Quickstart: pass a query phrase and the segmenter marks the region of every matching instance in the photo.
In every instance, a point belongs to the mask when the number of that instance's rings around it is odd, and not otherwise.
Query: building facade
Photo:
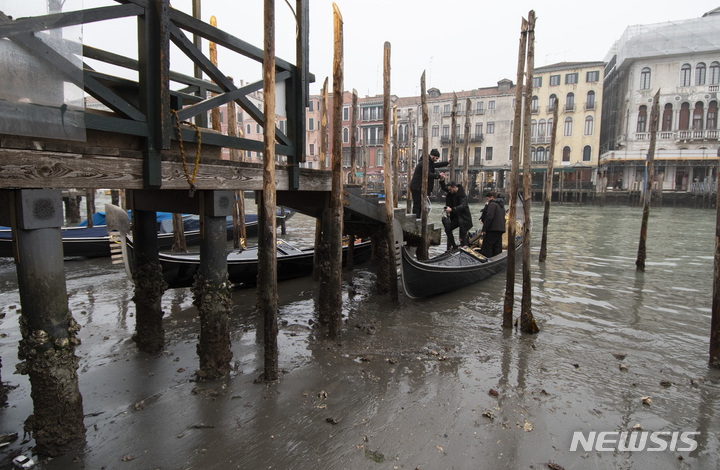
[[[608,185],[620,189],[642,189],[644,185],[646,159],[649,148],[653,97],[659,90],[659,119],[655,155],[656,185],[666,191],[707,192],[712,191],[717,177],[718,133],[718,89],[720,79],[720,9],[716,9],[699,18],[656,24],[629,27],[608,53],[604,83],[601,139],[600,170],[608,177]]]

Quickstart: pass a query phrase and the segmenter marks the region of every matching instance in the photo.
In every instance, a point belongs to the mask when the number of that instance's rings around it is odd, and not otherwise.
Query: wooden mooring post
[[[506,280],[506,288],[504,300],[503,320],[502,327],[507,328],[512,328],[513,324],[514,294],[516,258],[515,250],[510,248],[514,243],[516,235],[517,205],[518,186],[520,155],[521,120],[522,110],[522,87],[524,72],[527,40],[528,22],[524,17],[522,22],[518,58],[516,93],[516,103],[514,117],[512,159],[510,188],[508,221],[507,232],[508,246]]]
[[[352,99],[351,122],[350,126],[351,130],[350,135],[350,169],[348,183],[353,184],[357,184],[357,173],[356,175],[357,167],[356,155],[357,137],[357,131],[358,97],[357,91],[353,88],[352,95]]]
[[[462,174],[461,182],[467,193],[469,194],[469,170],[470,148],[470,118],[472,106],[470,98],[466,100],[465,114],[464,137],[464,156]]]
[[[423,162],[422,169],[421,194],[421,240],[417,248],[416,255],[417,259],[426,261],[429,257],[429,233],[427,225],[428,221],[428,202],[427,198],[429,163],[428,165],[429,153],[429,139],[427,130],[429,120],[426,93],[426,89],[425,70],[421,77],[421,97],[423,132],[423,146],[422,155],[418,157]]]
[[[77,334],[80,328],[69,310],[64,271],[61,229],[63,222],[62,198],[60,190],[25,189],[0,191],[4,216],[0,223],[11,226],[14,234],[18,287],[21,305],[20,330],[22,338],[19,345],[17,371],[29,377],[34,413],[25,421],[26,429],[31,430],[40,454],[50,456],[60,455],[82,444],[85,438],[84,418],[82,400],[78,385],[78,358],[74,352],[78,343]]]
[[[393,202],[392,207],[397,209],[399,200],[399,167],[397,137],[398,127],[397,106],[392,106],[392,148],[391,152],[392,156],[392,163],[391,167],[392,173],[392,192],[393,196],[392,201]],[[383,79],[388,81],[386,93],[389,93],[389,82],[390,78],[389,63],[387,64],[388,70],[384,71],[388,76]],[[389,43],[388,46],[388,55],[390,54],[389,49]],[[387,100],[389,106],[389,96]]]
[[[656,144],[659,110],[659,98],[660,90],[658,90],[654,96],[650,119],[650,140],[646,163],[646,180],[640,238],[636,263],[636,271],[645,271],[647,229],[649,218],[652,194],[652,190],[654,175],[654,157]]]
[[[406,157],[406,171],[407,175],[406,180],[406,213],[408,214],[412,213],[412,200],[410,188],[410,184],[412,176],[414,151],[413,150],[414,133],[413,110],[411,107],[408,111],[408,149]]]
[[[717,179],[716,206],[716,223],[715,242],[714,259],[713,282],[711,317],[711,326],[709,358],[709,363],[711,367],[720,369],[720,147],[717,152],[719,164]]]
[[[456,160],[455,156],[457,147],[457,94],[453,92],[452,108],[451,115],[451,137],[449,155],[449,160],[450,164],[449,169],[449,181],[456,181],[456,177],[455,173],[456,169]]]
[[[551,140],[547,171],[544,186],[544,210],[542,226],[542,237],[539,258],[539,262],[545,262],[547,255],[547,230],[549,222],[549,218],[552,196],[553,173],[555,148],[557,129],[558,107],[556,102],[553,111],[553,125],[551,131]]]

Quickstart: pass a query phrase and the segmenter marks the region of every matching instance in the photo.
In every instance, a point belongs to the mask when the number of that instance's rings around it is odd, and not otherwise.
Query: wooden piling
[[[455,168],[456,161],[455,157],[457,146],[457,94],[453,92],[452,108],[451,115],[451,138],[449,156],[449,160],[450,164],[449,169],[449,181],[456,181]]]
[[[257,304],[264,317],[264,368],[263,377],[265,381],[273,381],[279,378],[278,358],[279,354],[277,341],[278,331],[278,310],[276,230],[275,155],[275,0],[264,0],[264,56],[263,67],[264,95],[263,106],[264,110],[263,175],[263,187],[258,217],[258,271]]]
[[[554,157],[556,141],[558,113],[558,105],[556,101],[553,111],[553,124],[551,132],[551,140],[547,171],[544,186],[544,209],[541,244],[539,258],[539,262],[545,262],[547,255],[547,230],[549,222],[549,216],[552,196],[552,192]]]
[[[525,333],[534,334],[540,332],[533,317],[531,299],[532,292],[531,263],[530,251],[531,245],[531,176],[530,131],[531,106],[533,91],[532,85],[534,68],[534,41],[535,13],[532,9],[528,15],[527,60],[523,128],[523,198],[524,202],[523,206],[524,212],[522,231],[523,242],[522,249],[522,269],[523,289],[521,301],[520,330]],[[510,242],[508,249],[512,250]]]
[[[187,252],[187,245],[184,230],[184,226],[182,216],[182,214],[178,213],[172,213],[173,239],[173,245],[171,249],[172,252],[180,252],[184,253]]]
[[[79,390],[77,370],[79,360],[74,351],[78,344],[77,333],[80,329],[70,312],[65,282],[61,230],[63,224],[61,191],[57,190],[17,190],[9,192],[11,200],[9,206],[17,256],[16,263],[18,286],[21,305],[20,328],[22,339],[19,345],[17,371],[29,377],[34,413],[25,421],[25,428],[31,430],[36,443],[36,449],[41,455],[54,456],[62,454],[84,443],[85,433],[82,397]],[[37,212],[23,211],[23,207],[42,208]]]
[[[399,164],[398,157],[397,134],[398,129],[397,112],[397,106],[393,106],[392,110],[392,182],[393,195],[392,202],[393,200],[392,208],[398,208],[399,180]],[[388,96],[387,102],[390,101]],[[386,78],[389,80],[389,76]]]
[[[243,191],[235,191],[234,196],[233,225],[233,247],[237,249],[246,247],[246,243],[247,237],[244,212],[245,203]],[[230,100],[227,104],[228,120],[228,135],[232,137],[242,137],[244,133],[241,127],[238,132],[235,101]],[[240,161],[244,160],[244,153],[234,148],[230,148],[230,161]],[[231,83],[233,82],[232,77],[228,77]]]
[[[86,203],[87,227],[90,228],[94,226],[93,216],[96,211],[95,208],[95,189],[86,189]]]
[[[407,174],[405,191],[406,189],[406,214],[412,214],[412,200],[410,186],[412,176],[414,155],[413,143],[414,139],[414,133],[413,110],[411,107],[408,111],[408,150],[406,158],[406,170]]]
[[[641,228],[640,237],[636,262],[636,271],[645,271],[647,228],[649,218],[652,195],[652,190],[654,175],[654,157],[656,144],[659,110],[659,99],[660,91],[659,88],[653,99],[650,120],[650,140],[646,163],[646,181]]]
[[[522,105],[522,93],[527,39],[528,23],[524,17],[522,22],[518,58],[515,106],[513,133],[513,143],[510,190],[509,197],[509,208],[507,232],[508,246],[506,280],[506,290],[504,299],[503,328],[512,328],[513,324],[514,292],[516,259],[515,250],[511,248],[516,237],[517,201],[520,155],[520,142]]]
[[[383,274],[381,292],[387,292],[391,299],[397,300],[398,296],[397,275],[397,268],[394,253],[394,234],[393,227],[394,209],[397,205],[396,191],[397,185],[397,154],[393,151],[394,157],[392,163],[388,157],[383,160],[384,165],[385,213],[385,243],[387,244],[388,254],[381,265],[380,270]],[[390,85],[391,61],[391,45],[387,40],[384,44],[383,103],[383,121],[384,129],[390,129],[391,120],[390,111],[390,97],[391,89]],[[383,132],[383,146],[385,155],[390,156],[390,136],[388,132]],[[396,144],[397,122],[397,107],[393,107],[394,118],[393,123],[393,139]]]
[[[357,184],[357,173],[356,175],[357,167],[356,155],[357,137],[357,120],[358,98],[357,91],[353,88],[352,95],[352,99],[351,122],[350,126],[351,130],[350,135],[350,175],[347,183],[353,184]]]
[[[213,129],[217,131],[221,131],[221,122],[220,111],[218,107],[211,109],[211,124]],[[213,65],[218,66],[217,53],[217,46],[215,42],[209,40],[209,53],[210,59]],[[210,25],[217,28],[217,21],[214,15],[210,19]],[[214,93],[211,95],[215,95]]]
[[[421,77],[421,100],[422,112],[423,134],[423,148],[422,155],[418,157],[422,162],[421,201],[421,240],[416,251],[416,257],[420,260],[427,260],[429,257],[429,234],[427,225],[428,217],[427,211],[428,207],[427,203],[429,147],[428,126],[429,118],[427,104],[425,78],[425,70]]]
[[[326,169],[327,166],[326,161],[326,156],[328,145],[328,132],[327,128],[328,124],[328,103],[329,99],[328,92],[328,77],[326,77],[321,91],[321,116],[320,139],[320,169]]]
[[[472,106],[470,98],[466,99],[465,111],[464,140],[464,155],[462,175],[461,181],[468,195],[469,195],[469,170],[470,148],[470,119]]]
[[[716,224],[713,277],[712,305],[711,310],[711,332],[710,337],[709,364],[711,367],[720,369],[720,164],[717,179],[716,206]],[[720,147],[717,152],[718,159],[720,163]]]
[[[364,141],[363,150],[363,169],[362,192],[363,194],[367,194],[367,168],[369,157],[367,145],[367,142]]]
[[[80,222],[80,212],[78,198],[79,197],[75,189],[68,189],[67,191],[68,197],[67,195],[66,212],[66,217],[69,223],[74,225]]]

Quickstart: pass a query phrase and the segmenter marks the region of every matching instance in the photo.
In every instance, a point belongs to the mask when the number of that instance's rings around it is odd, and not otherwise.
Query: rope
[[[197,135],[197,148],[195,162],[192,177],[190,177],[186,162],[185,155],[181,133],[180,122],[179,117],[176,110],[172,109],[170,110],[175,118],[177,132],[183,166],[186,178],[190,187],[191,195],[195,190],[195,181],[200,159],[201,145],[201,133],[198,126],[191,122],[183,121],[184,124],[187,124],[195,128]]]

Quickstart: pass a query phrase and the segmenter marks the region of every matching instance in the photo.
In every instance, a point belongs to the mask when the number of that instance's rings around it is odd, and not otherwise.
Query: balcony
[[[538,108],[536,107],[532,108],[531,109],[531,114],[538,114],[539,112]]]
[[[719,133],[718,130],[681,130],[677,132],[677,140],[718,140]]]
[[[449,136],[442,136],[441,139],[441,144],[450,144],[451,142],[451,137]],[[456,144],[464,143],[464,136],[459,136],[459,134],[456,138]]]
[[[531,137],[531,143],[534,144],[549,144],[551,140],[551,138],[552,137],[543,135],[544,136],[537,136]]]
[[[550,105],[548,106],[547,107],[547,113],[552,114],[554,112],[555,106],[556,105]]]
[[[479,109],[476,109],[475,114],[477,115],[481,115],[485,114],[485,109],[483,108]]]
[[[575,107],[574,103],[567,103],[565,106],[565,112],[570,112],[574,111]]]
[[[471,142],[482,142],[484,139],[483,133],[474,133],[476,134],[471,134],[470,141]]]
[[[592,103],[585,103],[585,107],[583,108],[587,111],[588,110],[592,110],[596,109],[596,106],[594,102]]]

